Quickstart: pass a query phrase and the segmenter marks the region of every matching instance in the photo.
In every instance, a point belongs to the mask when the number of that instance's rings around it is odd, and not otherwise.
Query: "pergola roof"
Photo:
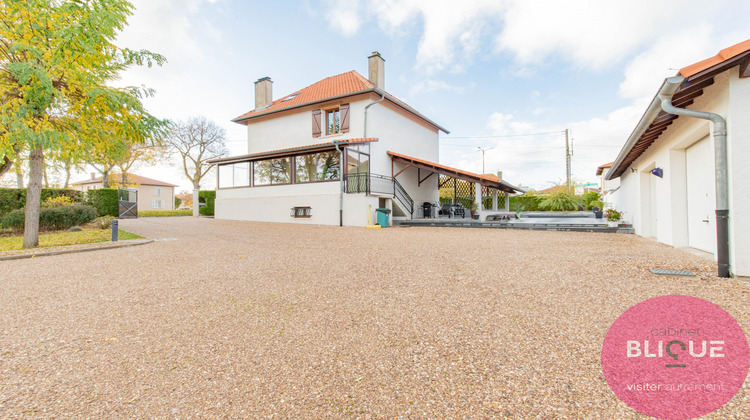
[[[474,183],[478,183],[483,186],[497,189],[504,192],[513,193],[518,192],[523,193],[523,190],[492,175],[482,175],[467,171],[450,167],[445,165],[389,151],[388,153],[394,161],[401,162],[414,167],[449,176],[466,181]]]

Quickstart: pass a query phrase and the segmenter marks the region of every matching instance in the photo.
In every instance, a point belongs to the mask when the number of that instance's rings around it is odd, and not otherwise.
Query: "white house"
[[[620,185],[620,179],[616,178],[609,180],[606,179],[606,174],[612,166],[614,162],[609,162],[598,167],[596,173],[599,178],[600,192],[600,200],[604,203],[606,207],[613,208],[617,208],[618,206],[616,200],[617,192]]]
[[[439,148],[439,132],[447,130],[384,90],[384,59],[376,51],[368,58],[369,78],[352,71],[330,77],[273,101],[271,78],[265,77],[255,82],[255,108],[232,121],[248,126],[248,154],[212,160],[218,167],[218,185],[215,204],[215,217],[222,219],[331,225],[363,226],[373,220],[376,208],[391,208],[395,217],[407,218],[420,217],[422,202],[438,202],[438,186],[440,173],[473,182],[495,192],[513,193],[517,188],[503,181],[438,164]]]
[[[617,193],[618,206],[633,223],[636,233],[676,247],[693,247],[713,254],[718,262],[720,275],[750,276],[750,170],[750,87],[750,39],[721,51],[715,56],[681,69],[676,77],[666,79],[606,175],[606,180],[621,179],[621,185]]]
[[[127,174],[125,188],[137,191],[138,211],[151,210],[174,210],[174,189],[177,185],[133,174]],[[96,177],[93,172],[90,179],[83,181],[79,181],[71,184],[71,188],[84,191],[103,188],[103,182],[102,177]],[[109,179],[110,183],[116,182],[120,188],[121,174],[110,174]]]

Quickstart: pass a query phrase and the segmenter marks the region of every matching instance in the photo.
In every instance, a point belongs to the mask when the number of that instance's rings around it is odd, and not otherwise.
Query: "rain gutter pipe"
[[[729,212],[728,201],[728,184],[727,131],[726,122],[724,118],[718,114],[675,107],[671,102],[673,96],[685,79],[682,75],[667,78],[659,94],[662,109],[669,114],[709,120],[713,123],[713,132],[715,163],[716,203],[717,259],[719,277],[730,277],[729,252],[728,223]]]
[[[382,96],[379,100],[371,102],[367,105],[365,106],[364,113],[364,126],[363,137],[367,139],[367,112],[369,107],[376,104],[381,102],[385,99],[386,95],[384,91],[383,90],[381,94]]]
[[[332,140],[331,142],[335,147],[339,155],[340,165],[339,172],[339,197],[340,201],[339,210],[340,227],[344,226],[343,225],[343,162],[344,164],[343,151],[339,147],[339,145],[336,140]]]

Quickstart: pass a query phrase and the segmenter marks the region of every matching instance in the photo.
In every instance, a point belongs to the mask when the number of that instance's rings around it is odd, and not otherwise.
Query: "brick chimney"
[[[268,77],[263,77],[255,82],[255,110],[259,110],[267,108],[271,105],[273,101],[272,96],[272,80]]]
[[[503,171],[497,171],[497,177],[501,180],[503,179],[502,172]]]
[[[369,81],[377,87],[381,89],[385,89],[385,84],[384,63],[385,61],[377,51],[373,51],[372,55],[368,57]]]

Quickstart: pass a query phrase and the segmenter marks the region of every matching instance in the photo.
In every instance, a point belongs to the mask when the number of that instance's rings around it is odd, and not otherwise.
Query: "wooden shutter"
[[[312,133],[313,137],[317,137],[316,138],[321,136],[321,111],[322,110],[318,109],[312,111]]]
[[[340,112],[340,133],[349,133],[349,104],[343,104],[339,106]]]

